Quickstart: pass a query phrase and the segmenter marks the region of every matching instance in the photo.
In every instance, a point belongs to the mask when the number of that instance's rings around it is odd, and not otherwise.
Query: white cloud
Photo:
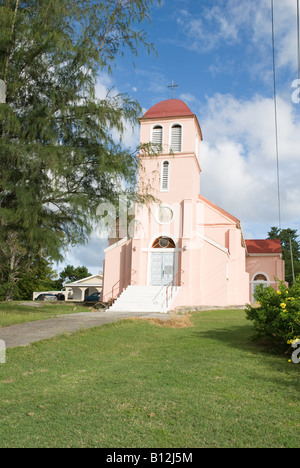
[[[217,95],[207,100],[206,108],[202,109],[200,121],[205,140],[202,145],[201,160],[201,165],[203,172],[201,178],[202,194],[233,214],[246,223],[266,223],[270,225],[278,225],[278,210],[276,156],[274,110],[273,101],[259,95],[250,100],[246,101],[239,100],[230,95]],[[299,163],[300,157],[299,137],[300,133],[300,122],[296,116],[295,105],[280,98],[278,102],[279,142],[279,152],[282,218],[284,224],[296,224],[300,218],[300,187],[299,183],[300,171]]]
[[[184,101],[185,103],[190,104],[200,104],[198,98],[193,95],[189,93],[185,93],[187,94],[182,94],[180,95],[180,99]]]
[[[111,77],[108,74],[102,73],[98,75],[98,76],[95,88],[95,95],[96,99],[106,99],[107,96],[109,92],[110,92],[112,96],[117,96],[118,92],[115,88]]]
[[[202,6],[201,13],[193,14],[186,9],[181,9],[177,17],[177,23],[186,37],[185,41],[178,41],[177,45],[199,52],[210,52],[224,46],[238,45],[244,48],[244,54],[250,53],[255,55],[255,62],[259,61],[261,65],[266,64],[269,68],[269,63],[265,64],[265,52],[271,48],[271,9],[270,0],[227,0],[220,5]],[[288,67],[295,70],[297,62],[297,41],[296,0],[281,0],[274,3],[277,62],[277,67]],[[255,69],[259,69],[257,63]],[[245,34],[247,42],[245,42]]]
[[[249,22],[255,8],[252,2],[232,0],[228,0],[224,6],[213,5],[209,7],[205,6],[201,9],[201,13],[197,15],[193,14],[186,10],[181,10],[177,20],[178,24],[189,38],[189,42],[184,45],[188,48],[202,52],[208,52],[224,44],[232,44],[238,41],[240,34],[243,30],[244,26]]]

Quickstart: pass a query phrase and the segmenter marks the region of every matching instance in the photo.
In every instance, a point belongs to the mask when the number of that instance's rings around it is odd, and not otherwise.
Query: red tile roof
[[[282,250],[281,243],[279,239],[275,239],[273,240],[267,239],[269,240],[245,240],[246,246],[247,246],[247,250],[249,254],[282,254]]]
[[[194,116],[194,115],[187,105],[183,101],[176,99],[172,99],[170,100],[166,100],[159,103],[150,108],[143,117],[143,119],[161,118],[168,117],[177,117]]]

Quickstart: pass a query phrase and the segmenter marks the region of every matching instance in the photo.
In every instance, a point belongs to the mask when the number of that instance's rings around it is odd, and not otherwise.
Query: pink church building
[[[105,251],[104,273],[102,301],[114,300],[111,310],[122,311],[153,311],[164,312],[182,307],[242,306],[253,301],[253,294],[258,284],[278,286],[278,281],[284,280],[285,270],[280,241],[274,240],[245,240],[238,219],[202,196],[200,192],[202,131],[196,116],[182,100],[173,99],[161,102],[154,106],[140,119],[141,145],[152,143],[156,155],[139,154],[140,165],[138,187],[140,195],[146,192],[153,196],[152,202],[135,205],[133,219],[126,233],[113,241]]]

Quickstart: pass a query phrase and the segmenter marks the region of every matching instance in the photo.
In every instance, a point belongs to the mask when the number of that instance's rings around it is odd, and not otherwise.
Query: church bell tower
[[[148,190],[164,203],[180,202],[186,198],[196,198],[200,192],[200,146],[203,139],[201,129],[197,117],[182,100],[172,99],[161,102],[153,107],[140,119],[141,129],[141,144],[151,144],[154,155],[146,155],[140,156],[141,166],[139,177],[139,184],[140,190]]]
[[[152,150],[143,152],[139,155],[140,163],[138,186],[139,195],[151,195],[156,202],[137,208],[135,216],[136,226],[136,234],[133,239],[134,248],[133,252],[143,252],[140,256],[133,254],[133,264],[136,256],[139,262],[144,262],[145,278],[141,281],[149,286],[166,286],[176,277],[181,270],[181,253],[183,246],[183,239],[196,228],[197,202],[200,191],[200,147],[202,139],[202,132],[196,116],[182,100],[172,99],[161,102],[153,107],[140,119],[141,131],[141,145]],[[135,264],[136,271],[142,271],[144,267],[140,264]],[[175,282],[181,282],[179,276]]]

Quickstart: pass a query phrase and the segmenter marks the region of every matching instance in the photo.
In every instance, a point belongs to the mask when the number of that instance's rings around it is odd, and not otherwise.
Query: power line
[[[292,271],[292,275],[293,283],[295,283],[295,277],[294,260],[292,244],[292,239],[290,236],[289,241],[290,249],[291,261]]]
[[[275,37],[274,14],[274,0],[271,0],[271,5],[272,27],[272,39],[273,61],[273,76],[274,98],[275,124],[276,154],[277,176],[277,182],[278,204],[279,228],[281,230],[281,208],[280,187],[280,180],[279,159],[279,155],[278,132],[278,115],[277,106],[276,75],[276,71],[275,48]]]
[[[298,65],[298,78],[300,81],[300,0],[297,0],[297,47]]]

